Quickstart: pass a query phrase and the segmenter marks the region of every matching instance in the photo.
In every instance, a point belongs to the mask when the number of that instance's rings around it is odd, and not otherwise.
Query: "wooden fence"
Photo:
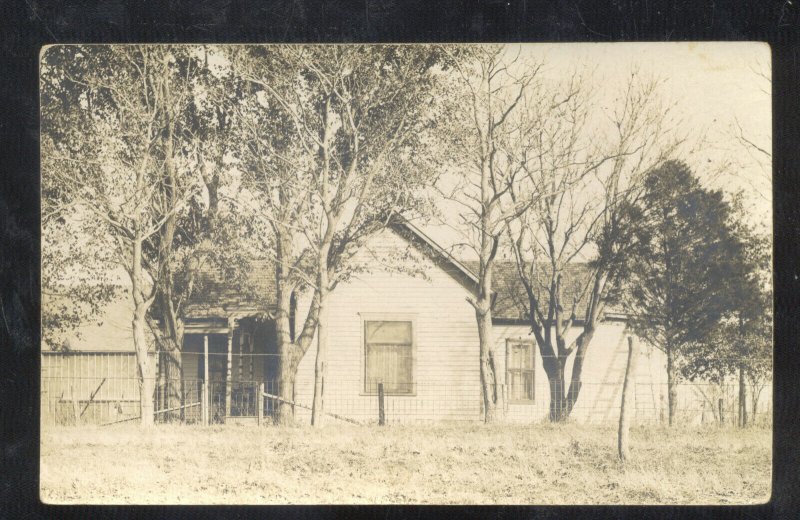
[[[96,351],[82,351],[78,352],[41,352],[41,419],[43,424],[69,424],[84,423],[95,424],[132,417],[138,415],[140,398],[136,357],[134,352]]]

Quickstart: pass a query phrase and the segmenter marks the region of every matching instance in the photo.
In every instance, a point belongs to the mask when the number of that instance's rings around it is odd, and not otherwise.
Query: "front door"
[[[225,356],[217,355],[209,355],[209,391],[211,402],[211,419],[212,423],[223,423],[226,415],[225,411],[226,395],[226,387],[225,383],[226,377],[226,360]]]

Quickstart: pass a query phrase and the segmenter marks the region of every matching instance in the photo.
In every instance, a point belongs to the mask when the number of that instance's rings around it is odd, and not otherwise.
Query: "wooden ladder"
[[[604,422],[609,420],[613,406],[620,393],[625,370],[625,362],[620,367],[620,360],[624,361],[627,351],[624,347],[626,335],[624,328],[614,349],[612,357],[605,372],[601,383],[601,387],[596,394],[595,400],[590,411],[590,416],[594,416],[597,410],[603,410],[602,415],[602,421]]]

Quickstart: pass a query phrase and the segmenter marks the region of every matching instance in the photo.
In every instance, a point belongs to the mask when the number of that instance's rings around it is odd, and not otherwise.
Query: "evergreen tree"
[[[669,424],[674,424],[677,402],[677,384],[680,373],[680,363],[694,346],[709,342],[723,319],[733,312],[738,290],[736,288],[746,276],[742,261],[746,248],[730,225],[732,212],[721,191],[704,190],[697,178],[684,162],[668,161],[661,167],[651,171],[645,181],[645,189],[636,204],[639,214],[635,227],[635,248],[629,258],[627,306],[632,318],[631,324],[637,334],[667,354],[667,365]]]

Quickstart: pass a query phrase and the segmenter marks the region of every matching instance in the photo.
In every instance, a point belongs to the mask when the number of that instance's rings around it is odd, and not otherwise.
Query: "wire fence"
[[[359,381],[326,380],[323,401],[327,421],[343,421],[360,424],[388,424],[447,421],[475,422],[483,420],[483,401],[480,388],[475,385],[457,385],[447,382],[432,381],[416,382],[411,393],[374,395],[352,391]],[[310,389],[282,400],[279,381],[211,382],[207,385],[197,380],[183,382],[183,390],[165,407],[157,407],[165,388],[155,386],[153,399],[156,422],[180,422],[190,424],[247,422],[269,424],[277,418],[280,402],[285,400],[294,420],[301,423],[309,423],[313,398],[310,382],[302,384]],[[107,425],[139,420],[141,402],[137,395],[106,395],[98,399],[98,393],[60,395],[46,390],[55,382],[51,379],[43,379],[41,416],[43,425]],[[741,416],[737,388],[731,385],[709,387],[704,393],[714,393],[712,398],[698,394],[697,384],[679,384],[674,420],[677,425],[711,425],[738,424]],[[619,419],[621,396],[607,401],[597,396],[618,390],[599,383],[585,383],[569,415],[571,420],[593,424],[614,423]],[[650,393],[654,387],[649,384],[637,384],[633,424],[667,424],[669,415],[665,388],[658,388],[654,403]],[[500,413],[504,420],[515,422],[540,422],[548,419],[551,407],[547,385],[535,391],[540,396],[528,402],[506,400]],[[747,424],[767,426],[771,423],[771,402],[761,397],[754,409],[752,397],[747,396]],[[121,384],[125,387],[138,386],[138,379],[107,379],[85,378],[71,380],[73,388]],[[505,385],[497,385],[497,392],[507,392]]]
[[[141,387],[135,356],[128,353],[49,354],[42,355],[41,414],[43,426],[72,425],[110,425],[135,422],[140,419],[142,387],[151,389],[155,421],[203,425],[237,423],[273,424],[281,408],[298,423],[310,423],[314,387],[313,376],[299,376],[290,387],[274,377],[274,368],[256,356],[223,356],[208,356],[208,368],[203,357],[184,354],[179,371],[170,372],[164,359],[152,358],[157,376]],[[477,422],[484,416],[482,392],[476,370],[458,378],[437,378],[419,375],[412,381],[385,381],[378,378],[348,377],[330,373],[323,384],[324,420],[330,422],[344,421],[359,424],[390,424],[448,421]],[[744,410],[740,407],[738,383],[728,380],[723,384],[681,382],[676,385],[674,425],[737,425],[744,416],[748,424],[766,426],[771,424],[771,386],[765,381],[760,388],[747,385]],[[498,413],[504,421],[530,423],[548,420],[552,405],[551,388],[546,378],[524,367],[515,373],[510,367],[505,384],[498,384],[493,389],[502,405]],[[569,414],[570,420],[593,424],[618,422],[622,393],[622,380],[618,378],[587,377]],[[642,371],[635,379],[633,424],[665,424],[669,423],[668,384]]]

